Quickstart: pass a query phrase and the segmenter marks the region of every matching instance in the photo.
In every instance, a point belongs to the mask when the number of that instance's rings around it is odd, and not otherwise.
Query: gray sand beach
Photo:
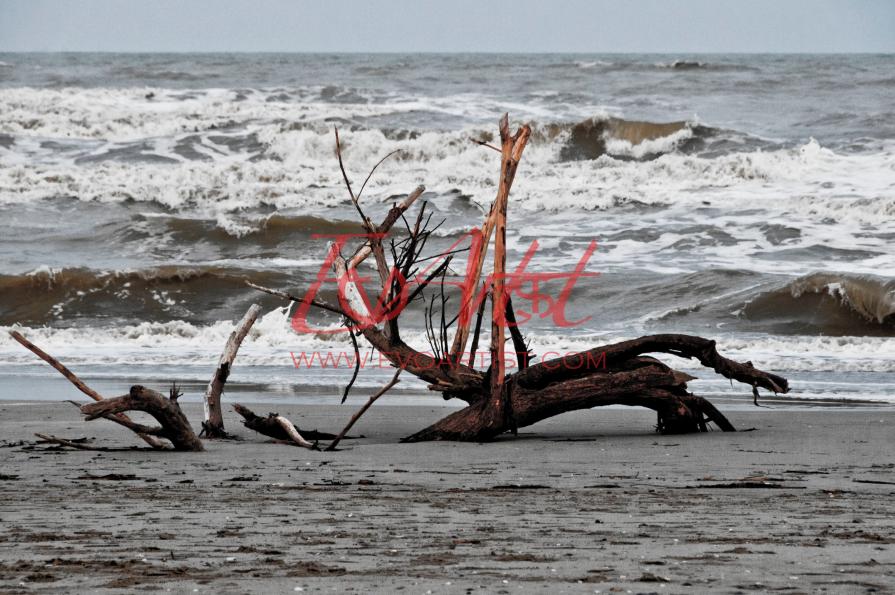
[[[205,453],[70,451],[34,444],[34,431],[66,437],[95,437],[95,445],[130,447],[141,443],[121,427],[99,420],[85,424],[69,403],[0,403],[0,592],[9,593],[54,592],[387,592],[428,593],[514,592],[733,593],[745,592],[854,593],[895,592],[895,479],[893,417],[889,409],[739,410],[728,415],[742,432],[668,436],[653,434],[654,414],[638,409],[591,410],[561,416],[489,445],[447,443],[399,444],[397,440],[445,414],[444,408],[375,406],[354,430],[367,438],[345,441],[341,452],[323,453],[271,443],[241,427],[228,411],[227,426],[245,440],[209,442]],[[336,430],[350,413],[342,407],[278,406],[304,429]],[[190,419],[200,419],[199,407],[185,404]]]

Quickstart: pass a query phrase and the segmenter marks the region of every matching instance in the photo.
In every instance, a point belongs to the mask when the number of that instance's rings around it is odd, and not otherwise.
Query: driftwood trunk
[[[706,431],[708,422],[714,422],[722,431],[735,431],[734,426],[708,401],[687,392],[686,382],[694,378],[675,370],[653,358],[642,356],[648,353],[666,353],[688,358],[694,358],[727,378],[780,393],[788,392],[788,384],[784,378],[755,369],[749,362],[742,364],[723,357],[717,352],[714,341],[687,335],[652,335],[541,363],[508,377],[503,387],[512,415],[511,421],[489,416],[485,390],[465,408],[450,415],[429,427],[406,438],[408,442],[431,440],[489,440],[515,427],[524,427],[565,412],[608,405],[625,405],[645,407],[656,411],[658,416],[657,430],[664,433],[684,433]]]
[[[29,341],[17,331],[10,331],[10,336],[59,372],[77,388],[83,393],[95,401],[103,401],[104,399],[101,395],[87,385],[76,375],[59,361]],[[104,415],[106,419],[135,431],[141,439],[155,449],[165,449],[166,447],[158,438],[135,430],[136,425],[123,413]]]
[[[87,421],[128,411],[142,411],[149,414],[159,422],[160,427],[152,427],[133,424],[133,430],[143,434],[165,438],[173,444],[175,450],[186,451],[200,451],[204,450],[201,440],[196,436],[178,403],[176,389],[172,389],[170,398],[150,389],[137,385],[130,388],[130,394],[83,405],[80,409]]]

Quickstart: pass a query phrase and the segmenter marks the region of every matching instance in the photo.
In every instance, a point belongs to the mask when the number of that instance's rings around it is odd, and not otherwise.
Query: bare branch
[[[351,199],[357,208],[357,199],[353,192],[350,181],[344,166],[342,155],[341,146],[338,128],[334,127],[336,146],[336,151],[339,165],[343,178]],[[366,219],[363,215],[361,212],[362,219]]]
[[[83,381],[60,362],[28,340],[17,331],[9,331],[10,336],[62,374],[67,379],[80,391],[95,401],[102,401],[103,397],[94,390],[86,385]],[[167,449],[163,443],[154,437],[133,429],[138,426],[122,413],[106,416],[109,420],[136,431],[141,439],[155,449]]]
[[[218,365],[212,378],[208,385],[204,398],[204,420],[202,433],[208,438],[226,437],[221,406],[221,396],[225,385],[232,369],[232,366],[242,342],[262,311],[258,304],[252,304],[230,335],[219,359]],[[176,387],[172,394],[172,400],[176,400]]]
[[[92,446],[89,444],[82,443],[56,437],[57,436],[47,435],[40,433],[33,434],[45,442],[52,443],[80,450],[97,450],[97,447]]]
[[[470,139],[473,143],[493,150],[499,153],[502,151],[498,148],[484,141],[475,139]]]
[[[355,334],[350,325],[346,325],[347,330],[355,353],[355,365],[353,374],[349,382],[344,389],[341,403],[345,402],[350,391],[358,376],[360,368],[360,356],[358,344]]]
[[[334,451],[339,443],[362,415],[372,406],[375,401],[387,392],[399,382],[399,376],[402,371],[399,367],[396,371],[391,381],[374,394],[368,400],[351,418],[348,423],[325,450],[328,451]]]
[[[387,215],[377,229],[378,233],[383,234],[387,233],[395,223],[425,191],[425,186],[419,186],[402,201],[391,208]],[[372,252],[372,248],[369,241],[358,249],[353,256],[349,259],[348,266],[349,270],[355,268],[369,256]]]
[[[385,161],[392,156],[401,151],[400,149],[397,149],[384,156],[380,161],[375,164],[364,181],[357,195],[357,200],[359,201],[367,184],[378,167]]]
[[[245,281],[246,285],[259,291],[285,299],[293,302],[300,303],[304,302],[305,300],[292,295],[287,292],[265,287],[246,280]],[[350,319],[350,317],[340,308],[317,299],[311,299],[310,305],[320,308]]]

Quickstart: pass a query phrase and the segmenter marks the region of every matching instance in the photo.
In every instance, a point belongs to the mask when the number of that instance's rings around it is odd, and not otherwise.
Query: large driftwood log
[[[219,360],[218,366],[207,388],[204,400],[204,411],[205,419],[202,425],[201,435],[207,438],[223,438],[227,437],[224,427],[221,399],[224,386],[231,372],[233,363],[242,342],[261,312],[261,307],[254,303],[247,311],[230,335]]]
[[[159,422],[160,427],[152,427],[135,424],[132,429],[140,433],[165,438],[173,444],[175,450],[186,451],[200,451],[204,450],[201,440],[195,434],[177,402],[178,394],[175,387],[171,392],[171,396],[167,397],[157,392],[142,386],[137,385],[130,388],[130,394],[83,405],[80,409],[88,421],[109,415],[114,415],[128,411],[142,411],[149,414]]]
[[[676,371],[651,357],[637,357],[636,352],[664,352],[687,356],[685,351],[673,351],[661,340],[646,337],[629,343],[639,344],[642,349],[628,348],[634,355],[624,359],[613,357],[611,366],[602,367],[610,359],[601,357],[583,360],[579,369],[551,369],[553,382],[525,386],[525,371],[511,376],[504,382],[503,389],[513,414],[512,427],[524,427],[565,412],[608,405],[626,405],[643,407],[655,410],[658,416],[657,430],[663,433],[685,433],[707,431],[707,422],[714,422],[722,431],[735,431],[733,425],[708,401],[687,392],[686,382],[694,377]],[[488,400],[483,395],[479,400],[403,440],[410,442],[433,440],[489,441],[512,428],[509,421],[487,415]],[[745,365],[725,359],[714,351],[713,343],[701,338],[682,335],[667,335],[668,343],[699,348],[712,343],[711,358],[726,377],[735,379],[732,370]],[[782,393],[789,389],[784,379],[748,367],[750,384],[767,385],[774,384]],[[616,346],[607,346],[602,353],[611,353]],[[558,361],[546,362],[547,367],[559,366]],[[748,380],[741,376],[738,380]]]

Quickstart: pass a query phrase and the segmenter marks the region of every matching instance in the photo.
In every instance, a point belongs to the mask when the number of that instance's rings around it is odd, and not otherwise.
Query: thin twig
[[[484,141],[479,140],[475,139],[470,139],[472,143],[491,149],[500,153],[502,150]]]
[[[380,234],[384,234],[388,232],[397,220],[425,192],[425,186],[419,186],[402,201],[392,207],[377,229]],[[350,259],[346,268],[351,269],[355,268],[372,253],[372,248],[369,241],[361,246]]]
[[[364,181],[357,195],[357,200],[359,201],[367,184],[378,167],[385,161],[392,156],[401,151],[401,149],[396,149],[385,156],[378,162],[373,167]]]
[[[450,263],[452,257],[448,257],[445,261],[438,266],[426,279],[415,288],[408,298],[407,302],[408,304],[414,300],[430,283],[435,278],[445,271]]]
[[[303,298],[299,298],[285,291],[274,289],[259,285],[245,279],[246,285],[260,291],[291,301],[298,303],[306,302]],[[317,299],[312,299],[309,303],[313,306],[345,317],[351,319],[341,308]]]
[[[56,437],[51,435],[47,435],[39,433],[35,433],[34,435],[44,441],[61,445],[80,450],[97,450],[97,447],[90,446],[89,444],[80,443]]]
[[[353,192],[350,181],[348,178],[343,162],[338,128],[334,127],[336,146],[336,150],[339,166],[350,196],[356,207],[357,205],[357,199]],[[362,220],[366,218],[362,216]]]
[[[127,451],[141,448],[135,447],[124,448],[114,447],[92,446],[79,440],[69,440],[50,435],[38,433],[34,435],[41,439],[37,444],[50,443],[85,451],[116,452]]]

